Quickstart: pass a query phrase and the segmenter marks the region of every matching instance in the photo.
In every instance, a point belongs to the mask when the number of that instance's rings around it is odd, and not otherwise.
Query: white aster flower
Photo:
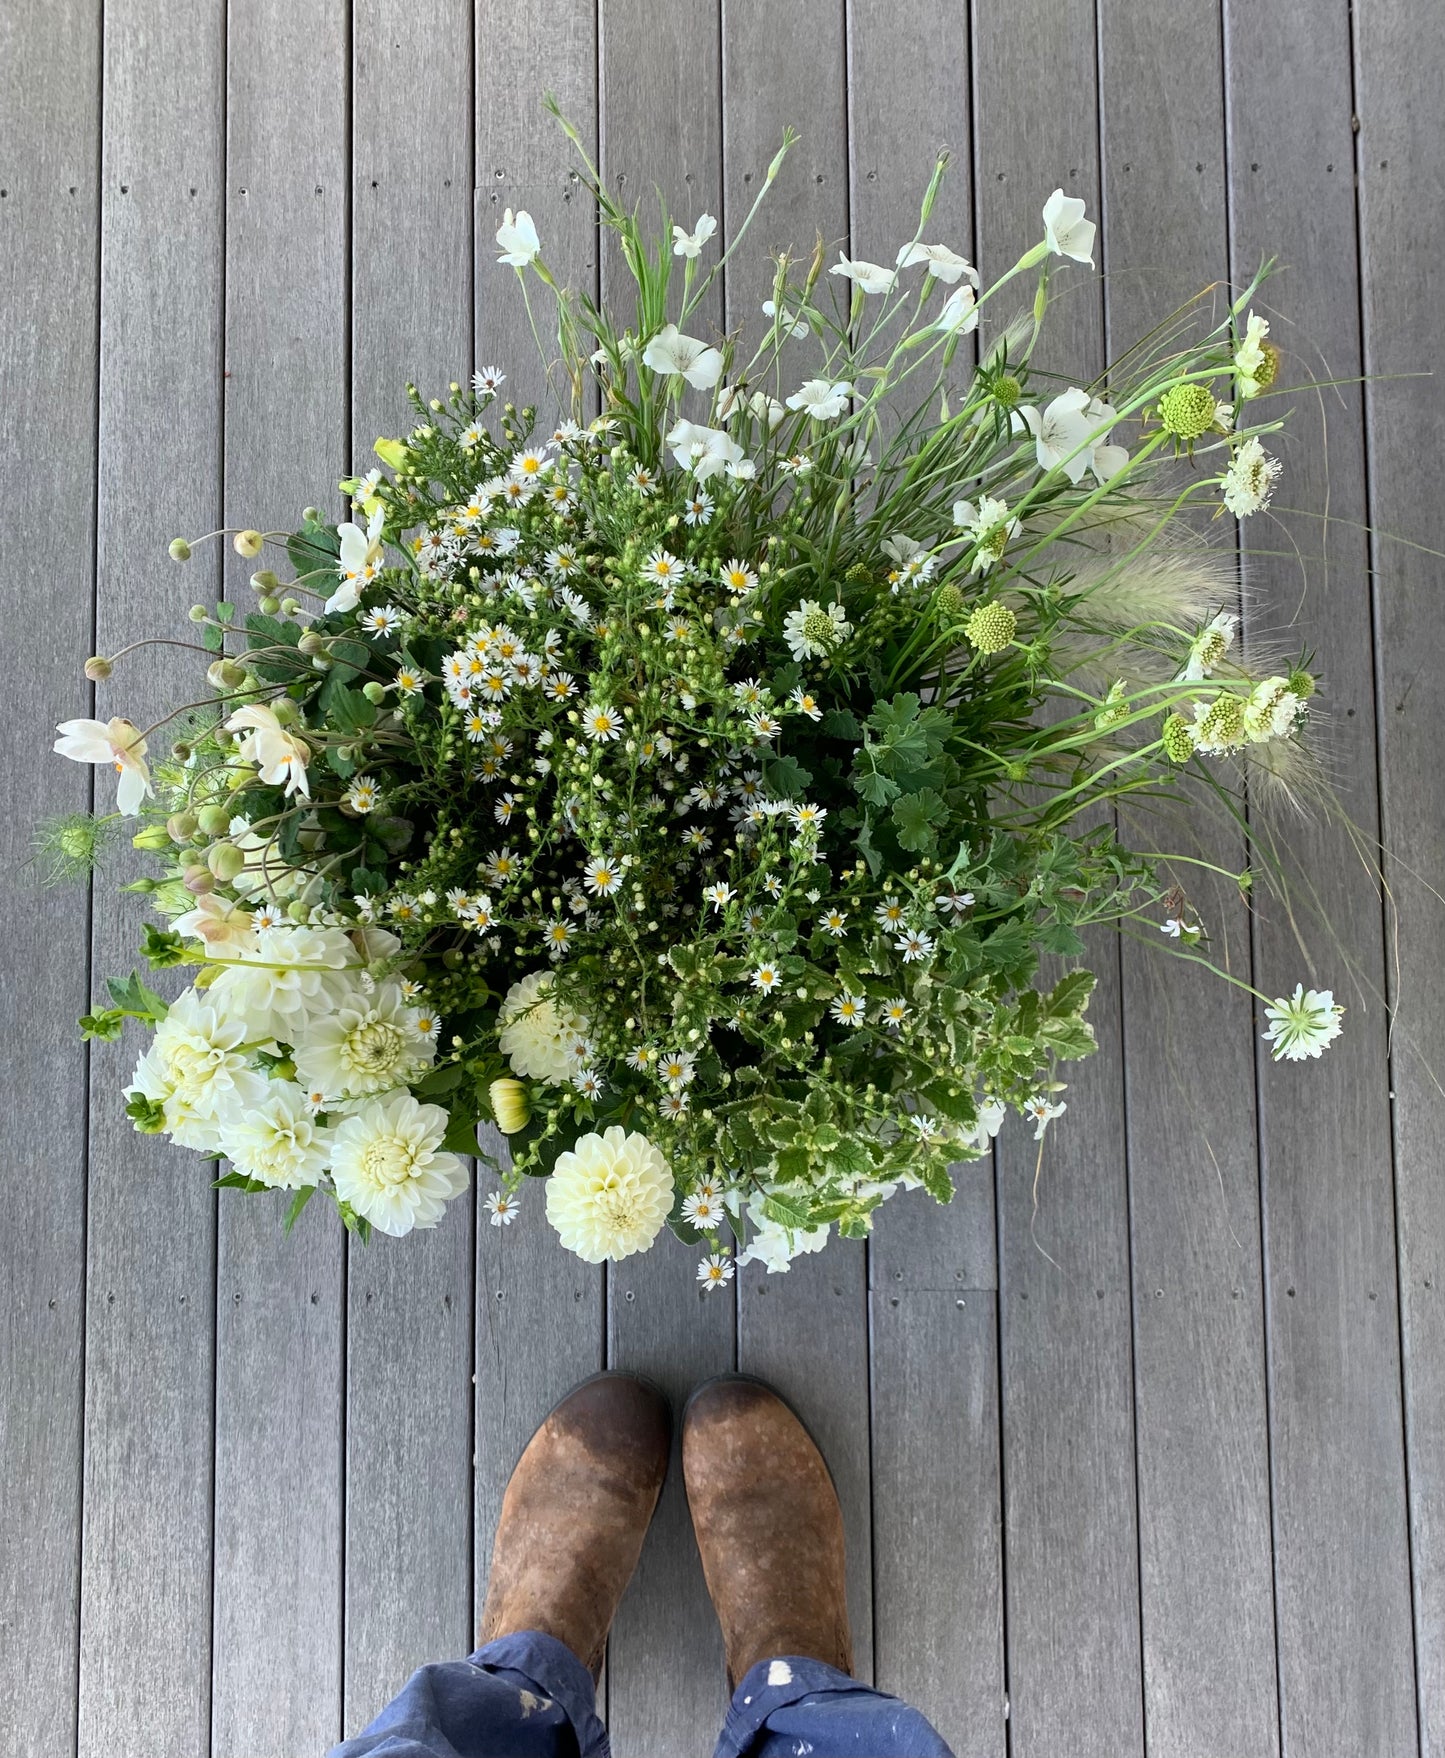
[[[827,816],[827,809],[805,802],[787,807],[787,814],[795,830],[800,836],[814,834],[819,830]],[[814,893],[811,900],[816,902],[818,894]]]
[[[1332,991],[1305,991],[1302,984],[1297,985],[1292,997],[1278,997],[1266,1006],[1265,1014],[1270,1026],[1262,1035],[1264,1041],[1271,1043],[1273,1059],[1297,1061],[1320,1056],[1324,1048],[1341,1034],[1343,1007],[1334,1002]]]
[[[1051,194],[1042,212],[1047,244],[1050,252],[1094,266],[1092,254],[1097,226],[1085,218],[1086,205],[1082,200],[1065,196],[1060,187]]]
[[[931,936],[920,931],[908,930],[895,941],[895,949],[901,953],[905,963],[922,961],[932,954],[934,947],[934,942]]]
[[[831,267],[829,272],[849,279],[866,294],[875,295],[886,293],[891,289],[897,278],[897,268],[890,268],[861,259],[851,259],[840,253],[840,261]]]
[[[649,342],[643,352],[642,362],[652,370],[663,374],[680,375],[696,388],[709,389],[717,384],[723,368],[723,356],[718,350],[699,340],[680,333],[676,325],[668,322]]]
[[[823,714],[821,706],[813,695],[799,686],[790,693],[789,701],[796,711],[801,712],[814,722],[820,721]]]
[[[622,714],[616,709],[605,705],[596,705],[587,710],[585,721],[587,736],[594,741],[603,742],[616,741],[620,735],[623,724]]]
[[[770,962],[763,962],[754,969],[750,979],[752,986],[762,993],[770,993],[779,988],[782,982],[781,972],[776,965]]]
[[[717,231],[717,220],[709,214],[704,213],[699,216],[691,233],[686,232],[682,226],[674,224],[672,228],[673,238],[673,254],[691,259],[697,258],[702,248]]]
[[[464,1161],[441,1146],[448,1124],[448,1114],[438,1106],[419,1103],[410,1093],[402,1091],[371,1099],[337,1126],[332,1146],[332,1175],[337,1197],[381,1231],[395,1237],[437,1224],[447,1201],[465,1191],[469,1180]]]
[[[495,1227],[509,1227],[520,1209],[520,1197],[500,1189],[489,1194],[485,1201],[485,1205],[490,1215],[490,1224]]]
[[[851,1027],[861,1027],[865,1020],[865,998],[844,992],[835,999],[831,1006],[830,1011],[834,1019],[840,1024]]]
[[[284,794],[309,798],[307,767],[311,752],[303,740],[283,727],[272,709],[264,704],[251,704],[238,709],[224,724],[229,732],[243,731],[246,735],[237,749],[241,760],[256,763],[260,780],[270,785],[284,785]]]
[[[364,815],[369,813],[375,809],[380,798],[377,785],[373,778],[363,775],[352,778],[348,786],[345,798],[349,806],[358,813]]]
[[[718,1254],[711,1254],[700,1261],[697,1271],[697,1279],[703,1286],[705,1292],[726,1284],[734,1278],[735,1266],[733,1260],[729,1257]]]
[[[848,381],[831,381],[826,378],[812,378],[786,399],[787,407],[805,412],[814,420],[831,420],[842,414],[855,387]]]
[[[559,1155],[546,1185],[546,1214],[565,1247],[587,1262],[619,1261],[650,1246],[662,1229],[672,1205],[673,1179],[661,1151],[645,1136],[614,1125],[601,1134],[591,1133],[579,1138],[572,1150]]]
[[[900,247],[897,256],[898,268],[905,268],[926,262],[929,275],[951,286],[965,276],[976,289],[980,284],[978,271],[964,258],[943,245],[915,241]]]
[[[1265,452],[1258,438],[1251,435],[1237,450],[1224,476],[1222,485],[1224,505],[1239,519],[1267,509],[1270,503],[1274,482],[1283,469],[1280,461]]]
[[[267,1080],[263,1096],[228,1116],[222,1127],[219,1148],[239,1172],[271,1188],[295,1189],[315,1185],[326,1168],[330,1149],[330,1131],[317,1124],[305,1089],[290,1080]]]
[[[519,980],[509,988],[498,1013],[498,1046],[516,1075],[560,1086],[570,1079],[574,1065],[567,1048],[576,1034],[586,1032],[589,1023],[556,998],[556,979],[551,972],[537,972]]]
[[[514,214],[509,206],[504,212],[504,221],[497,229],[496,242],[502,248],[497,262],[521,269],[532,263],[540,253],[540,241],[532,218],[525,209]]]
[[[117,788],[117,806],[123,816],[137,816],[142,800],[153,793],[148,766],[145,760],[146,740],[128,719],[113,718],[107,722],[85,719],[72,719],[57,725],[56,730],[61,736],[53,746],[55,752],[78,762],[113,765],[120,777]]]
[[[723,1223],[724,1215],[723,1205],[715,1195],[696,1190],[684,1200],[681,1209],[682,1219],[703,1232],[711,1232]]]
[[[594,896],[605,897],[619,889],[621,884],[621,869],[614,856],[598,856],[589,861],[583,869],[583,884]]]
[[[880,1008],[878,1018],[880,1023],[892,1029],[899,1029],[910,1015],[911,1009],[906,999],[901,997],[897,997],[883,1003]]]
[[[818,920],[818,927],[824,932],[836,938],[841,938],[846,931],[847,913],[836,908],[831,908],[822,914]]]
[[[166,1130],[177,1144],[211,1154],[218,1151],[221,1126],[262,1100],[268,1082],[252,1068],[249,1053],[243,1049],[248,1037],[244,1022],[216,1008],[192,989],[184,991],[170,1006],[147,1051],[135,1069],[127,1096],[138,1094],[163,1105]]]
[[[396,633],[404,620],[401,612],[393,605],[389,604],[368,609],[359,619],[360,626],[371,632],[386,636]]]

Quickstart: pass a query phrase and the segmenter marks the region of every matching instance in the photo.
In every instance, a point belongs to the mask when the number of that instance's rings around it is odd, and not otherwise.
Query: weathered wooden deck
[[[1388,1758],[1445,1753],[1445,1198],[1439,1070],[1441,913],[1413,872],[1438,885],[1445,840],[1440,562],[1417,545],[1445,545],[1440,387],[1410,374],[1440,365],[1445,17],[1436,0],[1128,0],[787,0],[9,0],[0,10],[0,552],[9,751],[2,765],[7,1075],[0,1243],[0,1749],[16,1758],[303,1758],[362,1725],[418,1661],[467,1650],[501,1488],[519,1445],[555,1396],[604,1362],[642,1369],[675,1391],[734,1364],[777,1382],[826,1447],[847,1511],[859,1670],[924,1707],[966,1758]],[[1299,833],[1341,946],[1320,944],[1316,976],[1351,1004],[1344,1041],[1306,1070],[1262,1062],[1247,996],[1129,945],[1106,949],[1096,1016],[1102,1043],[1049,1142],[1033,1215],[1034,1148],[1016,1128],[945,1214],[908,1198],[875,1238],[703,1302],[681,1248],[598,1275],[553,1248],[536,1197],[504,1234],[461,1201],[434,1234],[352,1250],[318,1207],[284,1243],[273,1204],[214,1195],[197,1160],[130,1133],[116,1095],[135,1048],[80,1047],[72,1027],[100,973],[130,967],[137,900],[37,891],[24,857],[35,818],[88,800],[89,773],[47,755],[52,723],[88,709],[80,661],[168,623],[222,583],[217,549],[177,569],[164,542],[221,522],[281,525],[404,422],[400,386],[438,387],[493,359],[527,386],[534,348],[491,235],[506,203],[534,212],[554,267],[616,289],[539,92],[554,87],[620,192],[739,221],[788,121],[804,136],[715,321],[735,321],[764,295],[761,246],[826,240],[890,261],[941,143],[957,155],[931,231],[996,270],[1034,238],[1040,202],[1059,183],[1101,218],[1103,283],[1072,276],[1062,327],[1080,376],[1173,300],[1278,253],[1277,330],[1297,374],[1380,381],[1301,399],[1278,525],[1252,535],[1251,577],[1294,603],[1327,680],[1339,785],[1357,821],[1394,850],[1392,912],[1337,836]],[[605,1702],[619,1755],[705,1752],[725,1702],[719,1645],[675,1482],[612,1640]],[[1203,893],[1198,906],[1237,969],[1274,993],[1305,972],[1287,919]],[[143,656],[100,693],[104,713],[125,712],[181,674]],[[1401,1007],[1392,1056],[1381,994]]]

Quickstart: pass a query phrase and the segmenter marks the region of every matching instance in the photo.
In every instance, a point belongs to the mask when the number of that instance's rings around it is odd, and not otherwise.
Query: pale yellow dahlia
[[[547,1182],[546,1214],[565,1246],[586,1262],[618,1261],[650,1246],[662,1227],[672,1207],[673,1183],[670,1169],[658,1148],[646,1137],[613,1124],[604,1134],[591,1133],[578,1139],[573,1149],[560,1155]]]

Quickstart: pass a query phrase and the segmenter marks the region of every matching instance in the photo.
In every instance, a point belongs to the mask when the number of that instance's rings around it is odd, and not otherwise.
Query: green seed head
[[[837,631],[833,620],[823,608],[815,606],[807,611],[801,622],[801,632],[805,640],[817,647],[831,647],[836,641]]]
[[[941,586],[935,598],[935,605],[940,619],[947,622],[956,619],[963,607],[963,594],[955,583],[950,582]]]
[[[860,561],[851,565],[845,575],[845,582],[854,585],[866,584],[872,577],[871,569],[865,564]]]
[[[1215,398],[1206,386],[1197,382],[1187,382],[1172,386],[1161,399],[1158,411],[1160,422],[1165,432],[1184,442],[1191,442],[1209,431],[1215,421]]]
[[[1253,383],[1257,390],[1268,389],[1277,379],[1282,358],[1280,349],[1272,341],[1264,341],[1261,345],[1262,359],[1256,372],[1252,375]]]
[[[993,395],[995,402],[1007,409],[1012,409],[1018,406],[1022,395],[1022,385],[1016,377],[1006,374],[996,379],[993,386]]]
[[[1288,679],[1288,689],[1303,701],[1309,700],[1313,695],[1317,687],[1315,678],[1309,672],[1298,668],[1290,673]]]
[[[1164,752],[1171,762],[1181,765],[1188,762],[1193,753],[1193,739],[1189,725],[1183,716],[1177,713],[1171,713],[1164,722],[1161,735]]]
[[[1005,649],[1014,639],[1017,629],[1017,620],[1014,612],[1004,605],[996,601],[980,606],[972,612],[964,626],[965,637],[979,654],[988,655]]]

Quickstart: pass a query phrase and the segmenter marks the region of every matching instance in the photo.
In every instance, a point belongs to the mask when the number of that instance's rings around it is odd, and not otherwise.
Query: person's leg
[[[825,1461],[800,1421],[778,1395],[758,1381],[725,1375],[699,1388],[688,1405],[683,1428],[683,1462],[687,1494],[707,1585],[722,1627],[732,1701],[716,1750],[716,1758],[791,1758],[802,1751],[818,1758],[951,1758],[948,1746],[917,1710],[852,1678],[852,1646],[847,1614],[842,1513]]]
[[[595,1683],[615,1608],[633,1571],[665,1477],[670,1447],[670,1416],[664,1399],[645,1383],[623,1374],[603,1374],[574,1389],[547,1417],[522,1454],[504,1495],[478,1637],[480,1645],[468,1659],[423,1666],[363,1733],[333,1749],[330,1758],[608,1758],[607,1735],[595,1712]]]

